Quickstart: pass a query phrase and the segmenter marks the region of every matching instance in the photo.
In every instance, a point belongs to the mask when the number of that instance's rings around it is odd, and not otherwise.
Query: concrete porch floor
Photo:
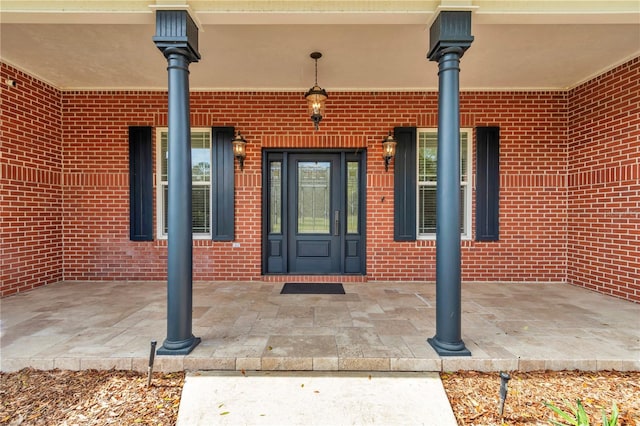
[[[280,295],[281,282],[209,282],[194,284],[193,308],[193,333],[203,341],[189,356],[157,356],[154,371],[201,370],[433,371],[477,370],[481,371],[563,369],[598,370],[640,370],[640,305],[564,284],[463,284],[462,337],[472,357],[439,357],[425,340],[435,334],[435,285],[431,283],[344,283],[346,295]],[[166,336],[166,282],[62,282],[2,299],[0,303],[1,333],[0,370],[8,372],[27,367],[42,369],[118,369],[146,371],[151,340],[157,340],[159,347]]]

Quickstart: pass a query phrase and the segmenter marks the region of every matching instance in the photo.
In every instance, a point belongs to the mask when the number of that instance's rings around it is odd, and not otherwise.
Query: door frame
[[[355,234],[346,234],[346,213],[342,210],[340,222],[342,228],[340,246],[340,262],[339,271],[330,275],[366,275],[366,165],[367,159],[366,150],[360,149],[263,149],[262,162],[262,193],[261,226],[262,233],[261,256],[262,262],[261,269],[263,275],[329,275],[321,272],[315,273],[310,272],[300,273],[290,272],[288,257],[290,251],[288,245],[289,236],[288,221],[285,216],[289,200],[288,192],[289,180],[293,176],[288,170],[289,154],[340,154],[339,167],[340,186],[344,189],[342,197],[346,197],[347,162],[358,161],[358,182],[359,186],[358,205],[358,216],[359,232]],[[270,194],[270,166],[272,161],[281,162],[281,203],[280,207],[282,218],[280,234],[269,234]],[[357,247],[358,256],[350,259],[347,254],[353,251],[353,247]],[[282,255],[281,259],[268,255],[276,250]],[[346,204],[345,198],[342,203]]]

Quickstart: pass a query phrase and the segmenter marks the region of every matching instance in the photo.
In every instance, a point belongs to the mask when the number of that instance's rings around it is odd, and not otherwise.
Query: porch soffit
[[[42,1],[4,0],[0,3],[0,59],[40,78],[63,90],[104,89],[166,90],[166,62],[150,40],[155,31],[154,8],[171,6],[188,8],[201,27],[199,46],[203,60],[191,67],[191,90],[270,90],[305,91],[313,81],[313,62],[308,56],[311,51],[320,50],[324,56],[319,62],[318,82],[329,91],[388,90],[435,90],[437,86],[437,67],[425,58],[429,43],[428,27],[438,10],[452,8],[472,10],[475,41],[462,60],[461,90],[562,90],[576,85],[640,54],[640,1],[498,1],[476,0],[420,1],[225,1],[183,0],[93,1],[76,0]]]

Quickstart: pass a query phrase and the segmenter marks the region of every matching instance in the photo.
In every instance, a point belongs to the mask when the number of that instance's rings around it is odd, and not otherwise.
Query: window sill
[[[415,239],[418,241],[436,241],[436,236],[434,235],[432,236],[420,236]],[[469,236],[464,236],[465,235],[461,236],[461,238],[462,241],[470,241],[473,239]]]
[[[192,235],[192,240],[211,240],[213,236],[209,235]],[[157,237],[158,240],[162,240],[166,241],[168,240],[168,236],[166,235],[161,235]]]

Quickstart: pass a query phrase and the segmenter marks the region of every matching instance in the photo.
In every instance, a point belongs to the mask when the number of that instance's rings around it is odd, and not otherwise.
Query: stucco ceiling
[[[377,13],[304,11],[223,13],[191,11],[201,27],[199,47],[203,60],[190,66],[192,90],[305,90],[312,86],[314,66],[309,54],[316,50],[324,53],[318,64],[318,83],[330,92],[341,90],[427,90],[437,88],[437,65],[425,58],[429,43],[429,25],[435,14],[435,8],[410,11],[384,11]],[[623,2],[626,9],[598,14],[580,12],[528,13],[483,12],[482,5],[474,8],[472,33],[476,39],[461,61],[461,88],[494,90],[529,89],[566,89],[640,54],[640,6],[639,2]],[[117,13],[52,11],[45,13],[15,9],[3,10],[0,34],[1,59],[62,89],[166,89],[166,61],[151,40],[155,32],[154,9],[137,1],[140,10]]]

